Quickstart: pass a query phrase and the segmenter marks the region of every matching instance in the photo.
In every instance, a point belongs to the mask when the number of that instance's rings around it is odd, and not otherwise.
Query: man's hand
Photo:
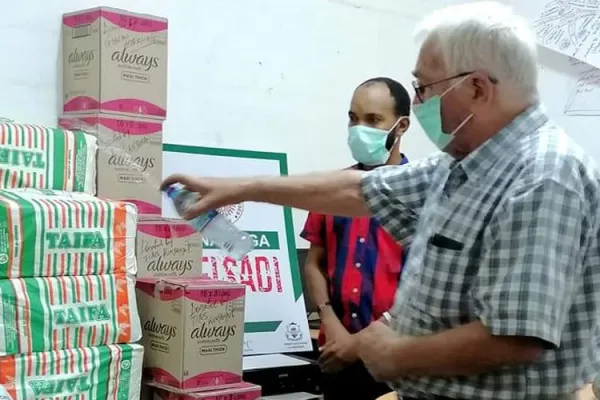
[[[597,400],[597,398],[594,394],[593,392],[592,385],[588,384],[576,392],[576,400]]]
[[[323,372],[328,373],[334,373],[340,370],[345,366],[356,362],[358,359],[356,343],[356,336],[346,332],[340,332],[333,338],[328,340],[326,344],[321,349],[322,353],[318,361]]]
[[[331,307],[327,306],[321,312],[321,321],[322,327],[326,340],[326,344],[318,350],[322,351],[319,361],[320,366],[323,372],[328,373],[333,373],[338,371],[347,365],[356,362],[358,359],[356,348],[356,337],[350,334],[347,330],[341,323]]]
[[[379,321],[375,321],[366,328],[357,334],[357,341],[358,355],[374,378],[379,381],[390,381],[396,379],[396,373],[394,360],[395,358],[395,348],[402,339],[391,329],[386,325]]]
[[[163,181],[160,188],[164,190],[169,186],[175,184],[180,184],[184,186],[186,190],[198,193],[200,197],[197,203],[188,209],[186,213],[183,217],[186,219],[192,219],[207,211],[228,205],[235,204],[248,200],[249,189],[252,179],[216,178],[194,178],[186,175],[176,174],[168,177]]]

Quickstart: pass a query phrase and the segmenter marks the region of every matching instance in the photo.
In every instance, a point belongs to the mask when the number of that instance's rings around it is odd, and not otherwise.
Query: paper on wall
[[[572,71],[575,76],[574,80],[570,89],[570,95],[567,100],[565,107],[565,115],[570,116],[600,116],[600,69],[573,58],[570,61]]]
[[[594,66],[600,68],[600,2],[596,0],[548,0],[539,2],[540,10],[533,22],[533,26],[537,36],[538,43],[553,50],[585,62]]]

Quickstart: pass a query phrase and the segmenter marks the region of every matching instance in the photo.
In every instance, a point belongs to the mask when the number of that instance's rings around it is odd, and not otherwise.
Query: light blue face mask
[[[403,118],[399,118],[394,124],[390,130],[385,130],[362,125],[356,125],[349,127],[348,144],[353,157],[358,162],[370,166],[381,165],[387,162],[390,156],[390,150],[386,149],[386,144],[388,136],[396,127]]]
[[[453,139],[456,132],[464,126],[473,116],[473,114],[470,115],[462,122],[450,133],[443,132],[441,114],[441,101],[442,97],[459,84],[463,82],[467,77],[466,77],[450,87],[440,95],[433,96],[422,103],[413,105],[413,111],[415,116],[426,134],[431,141],[438,149],[443,151],[450,143]]]

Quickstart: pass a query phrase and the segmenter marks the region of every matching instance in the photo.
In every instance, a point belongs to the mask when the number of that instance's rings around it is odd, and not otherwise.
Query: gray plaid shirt
[[[434,395],[460,399],[518,400],[555,399],[589,382],[600,368],[600,175],[593,161],[558,127],[550,121],[540,105],[534,105],[459,163],[441,153],[412,164],[382,168],[363,174],[362,190],[373,214],[396,239],[410,248],[391,314],[393,328],[402,335],[427,335],[479,320],[495,335],[538,337],[549,344],[541,359],[533,364],[501,369],[484,375],[450,378],[406,378],[394,383],[396,389],[405,396],[423,398]]]

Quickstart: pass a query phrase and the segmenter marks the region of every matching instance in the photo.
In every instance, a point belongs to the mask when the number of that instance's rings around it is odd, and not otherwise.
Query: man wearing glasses
[[[385,167],[368,172],[348,171],[302,176],[256,179],[215,179],[171,176],[163,184],[181,182],[202,196],[187,217],[227,204],[251,200],[282,204],[333,215],[373,215],[409,252],[393,307],[389,312],[389,323],[375,322],[359,333],[358,355],[375,378],[389,382],[406,399],[472,399],[491,400],[568,399],[600,370],[600,233],[600,173],[591,158],[551,121],[538,101],[536,41],[525,21],[497,2],[479,2],[445,8],[427,17],[420,30],[422,43],[414,74],[417,79],[413,113],[432,142],[443,152],[402,167]]]

